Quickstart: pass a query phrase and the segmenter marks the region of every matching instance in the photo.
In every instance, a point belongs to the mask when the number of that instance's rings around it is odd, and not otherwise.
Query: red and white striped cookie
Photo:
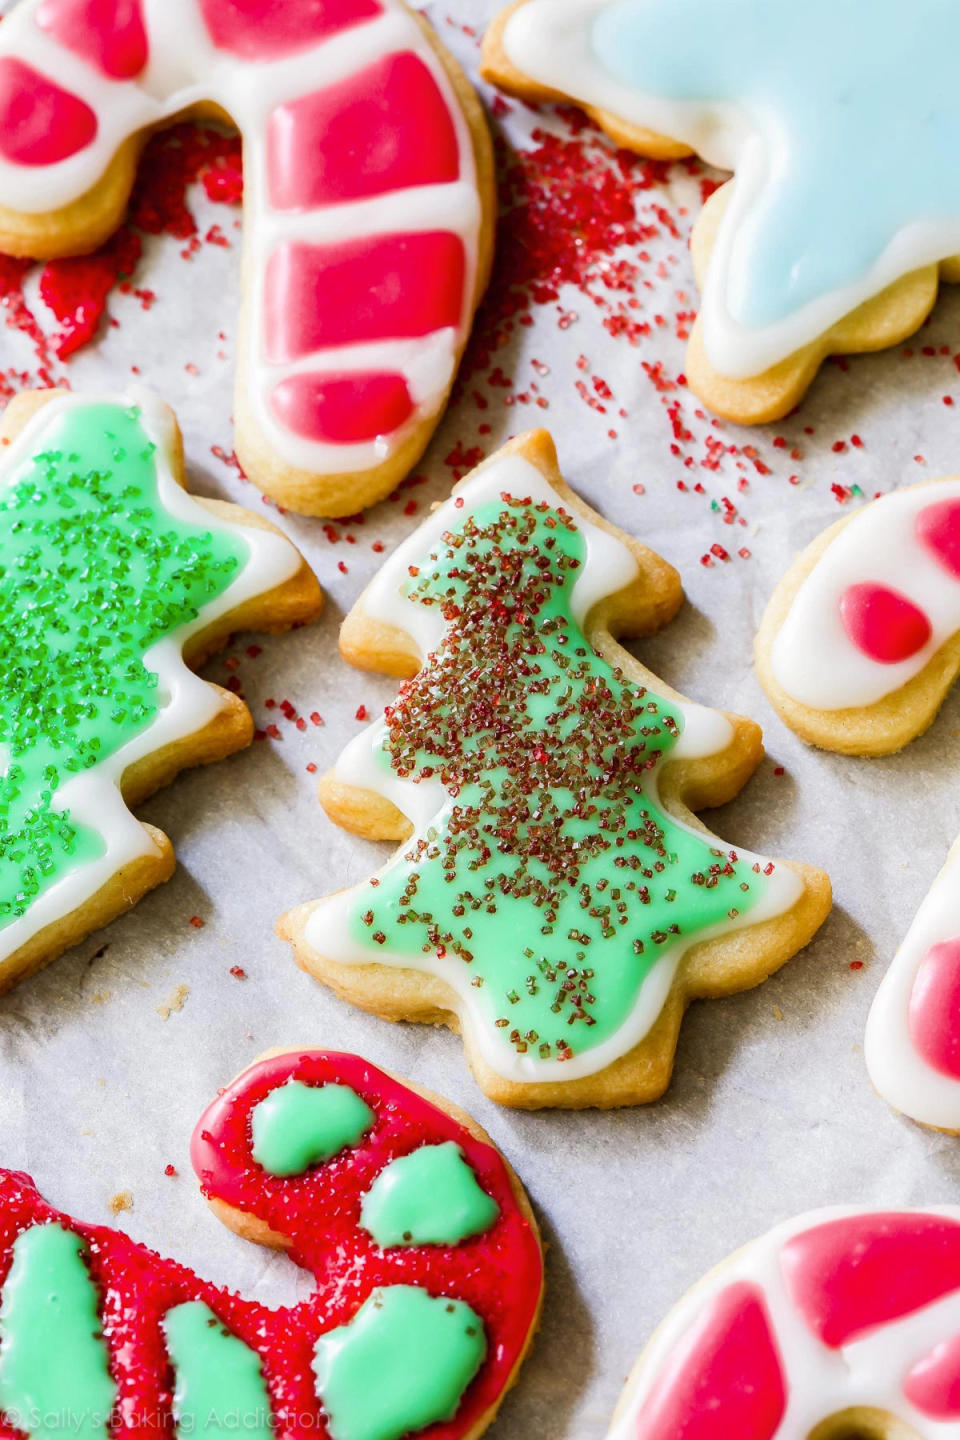
[[[884,496],[824,532],[798,557],[772,598],[757,636],[756,656],[759,676],[770,698],[786,723],[808,742],[843,753],[877,755],[896,751],[927,729],[960,670],[960,478],[955,477],[908,487]]]
[[[960,1433],[960,1206],[919,1211],[873,1212],[851,1208],[816,1212],[784,1224],[738,1253],[690,1292],[659,1329],[634,1370],[615,1417],[608,1440],[842,1440],[955,1440]]]
[[[419,458],[442,412],[490,266],[494,201],[489,137],[479,103],[458,66],[404,0],[24,0],[3,23],[0,46],[0,251],[43,259],[92,250],[122,219],[141,148],[152,131],[186,116],[230,118],[244,140],[245,246],[236,403],[237,453],[252,479],[279,502],[302,513],[349,514],[385,496]]]

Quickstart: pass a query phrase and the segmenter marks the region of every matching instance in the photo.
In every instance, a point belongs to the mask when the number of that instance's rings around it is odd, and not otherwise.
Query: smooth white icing
[[[208,530],[241,538],[249,553],[234,581],[192,621],[170,633],[143,655],[144,666],[159,675],[164,704],[148,727],[103,762],[67,781],[52,797],[53,809],[68,809],[75,824],[94,828],[105,842],[104,855],[67,872],[34,900],[25,914],[0,929],[0,976],[4,961],[46,926],[68,915],[94,895],[125,866],[142,857],[160,854],[149,833],[125,806],[119,787],[124,771],[136,761],[200,730],[214,718],[223,704],[217,690],[190,670],[182,659],[183,648],[189,638],[250,599],[267,593],[293,576],[302,562],[297,549],[281,534],[214,516],[176,482],[170,465],[175,436],[173,415],[158,397],[146,389],[132,386],[126,394],[63,395],[40,408],[2,455],[0,486],[7,484],[20,466],[43,447],[43,434],[63,411],[107,403],[138,407],[141,426],[156,446],[157,488],[160,501],[172,517]]]
[[[562,500],[534,466],[518,455],[494,459],[469,478],[396,551],[361,598],[363,614],[408,632],[424,659],[441,640],[445,624],[434,607],[426,607],[402,594],[412,564],[418,563],[444,532],[461,526],[466,515],[505,493],[563,507]],[[576,1079],[599,1071],[638,1044],[651,1029],[663,1007],[688,941],[663,948],[644,982],[632,1015],[608,1041],[562,1062],[521,1055],[481,1018],[468,971],[455,956],[423,955],[416,967],[443,979],[458,996],[462,1024],[490,1067],[509,1080],[526,1083]],[[425,831],[448,798],[440,781],[401,778],[383,762],[384,721],[380,718],[345,748],[333,772],[340,783],[383,795],[410,819],[417,833]],[[606,531],[577,516],[575,521],[586,542],[586,560],[572,592],[572,609],[581,626],[598,602],[628,585],[637,575],[637,564],[629,549]],[[366,882],[322,901],[307,922],[305,936],[312,949],[341,964],[379,963],[409,969],[411,958],[379,946],[366,946],[351,937],[349,921],[356,895],[367,888]],[[669,759],[704,757],[724,751],[734,738],[731,724],[721,712],[677,701],[675,709],[683,718],[683,732]],[[794,870],[778,865],[768,878],[765,894],[742,918],[696,933],[695,944],[787,912],[800,898],[804,885]],[[738,847],[736,851],[746,866],[768,861]],[[649,773],[650,797],[657,804],[657,768]]]
[[[289,465],[317,474],[360,472],[380,465],[405,440],[410,424],[393,435],[357,444],[328,444],[298,436],[277,421],[267,400],[286,377],[305,372],[399,369],[407,379],[417,422],[434,415],[443,404],[472,314],[482,216],[471,134],[446,71],[412,14],[397,0],[381,0],[385,13],[280,60],[247,62],[213,47],[195,0],[142,0],[150,48],[147,69],[135,81],[110,80],[43,32],[34,19],[41,0],[23,0],[2,24],[0,55],[15,54],[86,102],[97,114],[98,134],[90,146],[56,165],[28,167],[0,159],[0,194],[6,207],[27,214],[42,213],[70,203],[96,184],[125,138],[148,127],[160,127],[197,104],[214,103],[231,116],[244,138],[244,323],[241,336],[247,375],[247,402],[257,427],[273,452]],[[457,136],[460,178],[447,184],[413,187],[368,200],[302,210],[275,211],[268,202],[266,129],[269,116],[277,106],[311,94],[397,51],[414,53],[430,71],[445,98]],[[375,234],[429,231],[441,228],[462,237],[467,260],[461,324],[416,340],[373,342],[318,351],[286,364],[268,364],[264,352],[264,283],[268,257],[279,242],[345,241]]]
[[[938,502],[960,499],[960,479],[950,479],[890,494],[866,506],[839,531],[800,587],[771,646],[770,663],[775,680],[792,700],[822,712],[870,705],[897,691],[919,674],[944,643],[960,629],[960,584],[920,541],[915,530],[919,514]],[[862,652],[849,637],[841,619],[840,600],[850,585],[876,582],[903,594],[926,614],[933,630],[927,646],[906,661],[890,664],[876,662]]]
[[[737,173],[718,233],[703,293],[702,314],[706,351],[716,371],[735,380],[754,378],[827,333],[838,322],[906,274],[960,252],[960,222],[953,190],[937,168],[956,120],[939,101],[932,79],[925,115],[921,97],[904,110],[902,147],[914,136],[912,173],[893,161],[882,177],[863,180],[886,92],[866,83],[845,85],[842,61],[850,54],[850,30],[860,26],[859,45],[847,63],[909,86],[913,71],[893,79],[902,54],[882,15],[873,26],[860,6],[824,0],[800,8],[786,0],[746,7],[707,6],[711,36],[691,41],[686,31],[698,24],[687,12],[671,15],[670,3],[633,8],[647,42],[640,74],[656,74],[661,37],[670,82],[676,83],[681,66],[672,64],[671,27],[684,27],[678,42],[703,72],[684,74],[684,88],[703,99],[669,99],[628,82],[631,14],[615,0],[528,0],[507,21],[502,42],[510,62],[526,76],[580,102],[687,145],[711,164]],[[842,204],[870,205],[867,184],[886,185],[874,226],[855,238],[849,223],[851,260],[842,277],[779,311],[769,300],[778,282],[783,290],[814,268],[809,262],[819,236],[839,254]],[[760,67],[764,43],[785,77],[782,94],[733,84],[730,55],[751,40],[750,66]],[[759,215],[770,222],[775,191],[781,205],[775,239],[796,246],[794,265],[774,267],[772,291],[761,274],[756,237]],[[598,50],[596,26],[601,22],[622,28],[620,74]],[[807,202],[790,208],[783,200],[791,174]],[[759,296],[773,320],[748,320],[749,298]],[[828,21],[844,28],[834,47],[822,41]],[[832,116],[835,144],[822,140],[826,113]],[[823,59],[821,75],[795,82]],[[943,26],[954,22],[942,4],[938,13]],[[912,13],[900,4],[899,25]],[[737,25],[753,26],[749,36],[738,33]],[[710,45],[718,51],[711,67]]]
[[[733,1283],[749,1282],[762,1288],[789,1387],[786,1410],[774,1440],[806,1440],[824,1420],[854,1407],[869,1407],[899,1418],[921,1440],[957,1440],[958,1421],[934,1421],[911,1405],[903,1395],[903,1383],[910,1370],[939,1343],[960,1333],[960,1289],[835,1351],[823,1345],[806,1325],[787,1291],[779,1256],[786,1241],[827,1222],[871,1213],[855,1207],[836,1207],[812,1212],[779,1226],[734,1256],[691,1290],[657,1330],[625,1392],[621,1416],[608,1433],[607,1440],[640,1440],[638,1417],[656,1379],[707,1303]],[[960,1220],[960,1206],[932,1206],[914,1213]]]
[[[920,967],[934,945],[960,938],[960,842],[953,850],[918,912],[879,989],[869,1015],[865,1035],[865,1057],[871,1081],[884,1100],[904,1114],[927,1125],[950,1130],[960,1130],[960,1081],[932,1068],[918,1052],[911,1039],[909,1020],[910,1001]]]

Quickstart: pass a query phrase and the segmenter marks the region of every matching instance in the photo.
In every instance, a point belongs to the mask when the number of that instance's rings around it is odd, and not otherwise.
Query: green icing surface
[[[272,1435],[270,1403],[258,1355],[228,1330],[207,1305],[197,1300],[176,1306],[165,1315],[163,1326],[168,1353],[174,1369],[173,1413],[179,1436],[238,1435],[264,1440]]]
[[[452,1141],[435,1145],[425,1145],[407,1155],[394,1160],[377,1176],[362,1202],[361,1223],[381,1248],[405,1245],[453,1245],[490,1229],[499,1214],[498,1204],[481,1189],[473,1169],[467,1162],[460,1147]]]
[[[547,506],[509,498],[480,506],[412,569],[404,591],[415,602],[443,607],[445,639],[387,712],[380,763],[402,777],[440,779],[448,795],[442,810],[381,875],[355,893],[348,920],[350,937],[375,957],[379,947],[416,963],[426,953],[458,958],[467,966],[481,1017],[520,1054],[542,1061],[568,1059],[608,1041],[631,1015],[644,980],[665,950],[750,910],[766,892],[767,879],[672,819],[658,803],[650,774],[678,743],[684,721],[674,704],[635,684],[593,651],[571,611],[571,594],[586,554],[585,540],[570,518]]]
[[[56,1223],[31,1227],[18,1236],[0,1310],[0,1407],[10,1421],[36,1440],[49,1440],[66,1435],[86,1440],[107,1437],[117,1388],[109,1373],[107,1350],[100,1330],[99,1297],[85,1260],[86,1242]]]
[[[254,1107],[251,1118],[253,1158],[271,1175],[283,1177],[302,1174],[312,1165],[329,1159],[348,1146],[356,1145],[375,1123],[374,1111],[350,1088],[339,1084],[311,1086],[292,1080],[274,1090]]]
[[[104,853],[104,838],[52,804],[55,791],[74,776],[104,762],[149,725],[165,702],[156,675],[144,668],[143,653],[222,594],[246,562],[248,551],[244,540],[174,518],[159,502],[155,453],[135,410],[103,402],[65,409],[46,425],[42,450],[21,463],[0,489],[0,652],[4,681],[0,694],[0,746],[5,751],[6,769],[0,780],[0,928],[24,914],[36,898],[64,874]]]
[[[350,1323],[326,1334],[317,1341],[314,1365],[318,1394],[326,1414],[332,1440],[397,1440],[454,1417],[463,1394],[483,1362],[487,1347],[482,1321],[465,1302],[433,1297],[417,1286],[395,1285],[374,1291]]]

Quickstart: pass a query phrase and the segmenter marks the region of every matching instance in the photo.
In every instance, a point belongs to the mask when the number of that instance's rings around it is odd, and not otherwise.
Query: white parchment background
[[[820,864],[833,874],[838,906],[816,942],[755,993],[694,1007],[684,1024],[674,1086],[660,1105],[612,1114],[510,1114],[484,1101],[465,1068],[459,1041],[446,1031],[391,1026],[349,1009],[297,970],[272,928],[281,909],[365,876],[387,852],[338,832],[320,811],[308,762],[323,771],[358,728],[357,707],[376,713],[394,685],[346,668],[336,652],[337,624],[379,562],[370,542],[391,546],[418,523],[400,504],[384,505],[333,545],[319,522],[283,517],[329,594],[324,620],[246,656],[247,637],[230,652],[259,726],[276,720],[282,737],[179,780],[140,812],[171,835],[180,861],[175,877],[120,920],[0,1002],[0,1164],[29,1170],[52,1203],[89,1221],[107,1221],[111,1196],[129,1190],[134,1206],[121,1220],[133,1235],[218,1281],[275,1302],[306,1291],[288,1261],[248,1246],[215,1223],[194,1186],[186,1149],[195,1117],[220,1087],[261,1050],[282,1044],[351,1047],[468,1107],[489,1130],[526,1182],[549,1243],[544,1329],[493,1433],[500,1440],[601,1438],[630,1365],[661,1315],[701,1274],[737,1246],[790,1214],[837,1201],[888,1206],[957,1200],[960,1144],[897,1119],[872,1093],[862,1062],[863,1021],[879,980],[960,824],[960,695],[953,695],[930,734],[893,760],[860,762],[810,753],[775,719],[751,671],[751,639],[764,603],[792,554],[841,513],[831,485],[883,489],[960,468],[958,413],[942,399],[960,379],[948,348],[960,340],[960,296],[945,295],[921,340],[934,354],[908,361],[898,352],[827,369],[798,418],[763,432],[719,430],[685,412],[698,440],[715,430],[726,444],[757,444],[771,469],[737,494],[737,470],[692,471],[670,454],[663,405],[640,366],[661,359],[677,374],[684,350],[668,324],[637,348],[608,338],[596,307],[572,290],[576,323],[558,329],[556,305],[542,307],[495,358],[520,389],[535,375],[548,409],[505,408],[495,389],[481,418],[470,400],[448,415],[422,467],[431,483],[411,493],[421,507],[448,492],[455,443],[495,445],[528,422],[551,425],[569,481],[612,519],[639,534],[682,570],[690,602],[672,626],[639,652],[655,670],[697,700],[748,713],[764,725],[770,755],[738,801],[710,819],[727,841]],[[133,299],[115,296],[110,309],[120,323],[70,365],[74,387],[124,383],[134,362],[180,413],[194,489],[258,505],[260,497],[211,455],[212,444],[229,451],[237,248],[209,247],[185,265],[178,241],[152,241],[136,279],[159,295],[149,315]],[[429,10],[447,42],[475,73],[477,41],[451,19],[481,32],[493,0],[445,0]],[[642,305],[674,314],[678,284],[694,292],[684,245],[669,243],[679,262],[661,274],[662,240],[651,239]],[[574,388],[584,353],[629,414],[614,423],[582,404]],[[678,214],[697,210],[698,186],[678,167],[642,198]],[[515,110],[495,123],[511,143],[526,146],[534,123],[566,134],[558,118]],[[264,705],[269,697],[325,718],[302,733]],[[750,547],[753,558],[703,567],[699,559],[714,544]],[[728,494],[744,510],[748,528],[726,527],[708,501]],[[0,333],[3,367],[30,359],[14,331]],[[231,225],[235,214],[195,198],[201,224]],[[189,987],[181,1010],[160,1015],[179,986]],[[707,498],[678,492],[677,479],[704,484]],[[833,451],[852,432],[864,437],[864,448]],[[205,673],[225,680],[222,658]]]

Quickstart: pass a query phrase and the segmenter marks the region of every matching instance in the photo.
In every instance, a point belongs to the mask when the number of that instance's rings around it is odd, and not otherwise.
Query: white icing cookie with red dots
[[[829,528],[799,556],[772,597],[758,633],[756,655],[759,678],[783,720],[805,740],[823,748],[849,754],[880,755],[897,751],[930,726],[960,669],[960,479],[950,478],[909,487],[882,497]]]
[[[690,1292],[655,1334],[630,1377],[607,1440],[862,1440],[953,1440],[960,1432],[960,1206],[943,1206],[924,1211],[876,1212],[851,1208],[820,1211],[786,1223],[736,1254]]]
[[[179,119],[207,116],[236,123],[244,142],[245,234],[235,410],[237,455],[252,480],[284,506],[308,514],[351,514],[385,496],[417,462],[441,416],[490,266],[495,206],[489,136],[479,102],[461,71],[420,16],[396,0],[22,0],[0,30],[0,251],[41,259],[83,253],[102,243],[122,219],[141,149],[152,132]]]
[[[868,1019],[865,1042],[865,1059],[876,1091],[894,1108],[929,1127],[960,1134],[960,844],[958,840],[918,912],[879,989]]]

